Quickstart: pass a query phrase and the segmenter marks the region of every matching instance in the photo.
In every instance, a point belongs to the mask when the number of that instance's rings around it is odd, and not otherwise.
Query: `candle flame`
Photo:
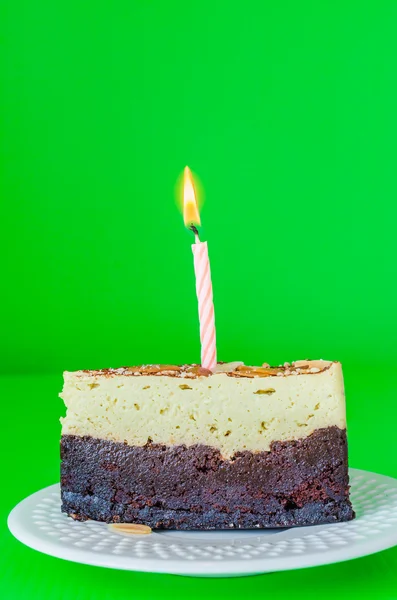
[[[184,170],[184,177],[183,200],[183,213],[185,226],[189,227],[193,225],[199,226],[201,223],[199,211],[196,196],[194,183],[192,173],[187,165]]]

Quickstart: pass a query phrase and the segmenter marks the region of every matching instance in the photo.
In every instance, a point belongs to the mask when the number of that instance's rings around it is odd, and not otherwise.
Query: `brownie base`
[[[107,522],[130,522],[146,524],[153,528],[186,530],[274,528],[311,525],[344,521],[355,518],[349,498],[346,431],[335,427],[318,430],[300,441],[274,442],[268,452],[240,452],[226,461],[216,448],[202,445],[186,446],[167,446],[151,443],[138,447],[89,437],[63,436],[61,440],[61,485],[62,511],[79,520],[92,519]]]

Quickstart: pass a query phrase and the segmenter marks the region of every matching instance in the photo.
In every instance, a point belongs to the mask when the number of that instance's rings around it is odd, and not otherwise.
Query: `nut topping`
[[[124,534],[143,535],[152,534],[152,529],[148,526],[140,524],[130,523],[113,523],[108,525],[110,529],[118,533]]]
[[[275,368],[271,368],[248,366],[240,366],[235,369],[235,371],[227,374],[234,377],[245,377],[249,378],[260,377],[266,377],[276,375],[279,369]]]
[[[212,371],[208,369],[204,368],[200,366],[195,366],[187,369],[186,373],[190,374],[189,373],[199,377],[200,376],[207,377],[211,375],[212,375]]]
[[[315,361],[304,360],[300,361],[296,361],[291,364],[287,363],[278,367],[270,367],[266,362],[261,366],[246,366],[239,362],[227,363],[227,368],[222,368],[222,364],[217,368],[213,372],[196,364],[172,365],[149,364],[138,366],[129,366],[116,369],[86,370],[78,371],[73,374],[79,377],[92,376],[96,378],[103,377],[109,378],[115,376],[160,376],[175,377],[183,379],[194,379],[198,377],[207,377],[221,375],[231,377],[256,378],[260,377],[298,375],[321,372],[330,368],[333,363],[330,361],[321,360]],[[93,388],[97,386],[96,379],[95,383],[89,383]]]

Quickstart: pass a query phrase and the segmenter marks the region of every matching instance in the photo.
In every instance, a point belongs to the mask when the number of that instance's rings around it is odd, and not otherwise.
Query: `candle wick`
[[[197,226],[192,225],[188,228],[194,233],[195,237],[195,241],[196,243],[200,243],[200,240],[198,231],[196,227]]]

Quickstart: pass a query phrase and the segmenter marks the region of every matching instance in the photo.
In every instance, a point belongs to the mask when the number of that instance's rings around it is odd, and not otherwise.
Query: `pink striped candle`
[[[195,235],[195,242],[192,246],[194,261],[194,266],[196,281],[196,290],[198,301],[200,328],[201,352],[201,366],[214,372],[217,362],[215,322],[211,276],[207,242],[201,242],[199,236],[196,225],[200,225],[200,217],[197,205],[196,198],[192,176],[188,167],[186,167],[184,173],[184,217],[185,225],[191,229]]]
[[[217,363],[215,323],[212,286],[207,242],[196,241],[192,246],[194,261],[194,267],[196,279],[196,291],[198,300],[200,329],[201,351],[201,363],[204,368],[214,371]]]

